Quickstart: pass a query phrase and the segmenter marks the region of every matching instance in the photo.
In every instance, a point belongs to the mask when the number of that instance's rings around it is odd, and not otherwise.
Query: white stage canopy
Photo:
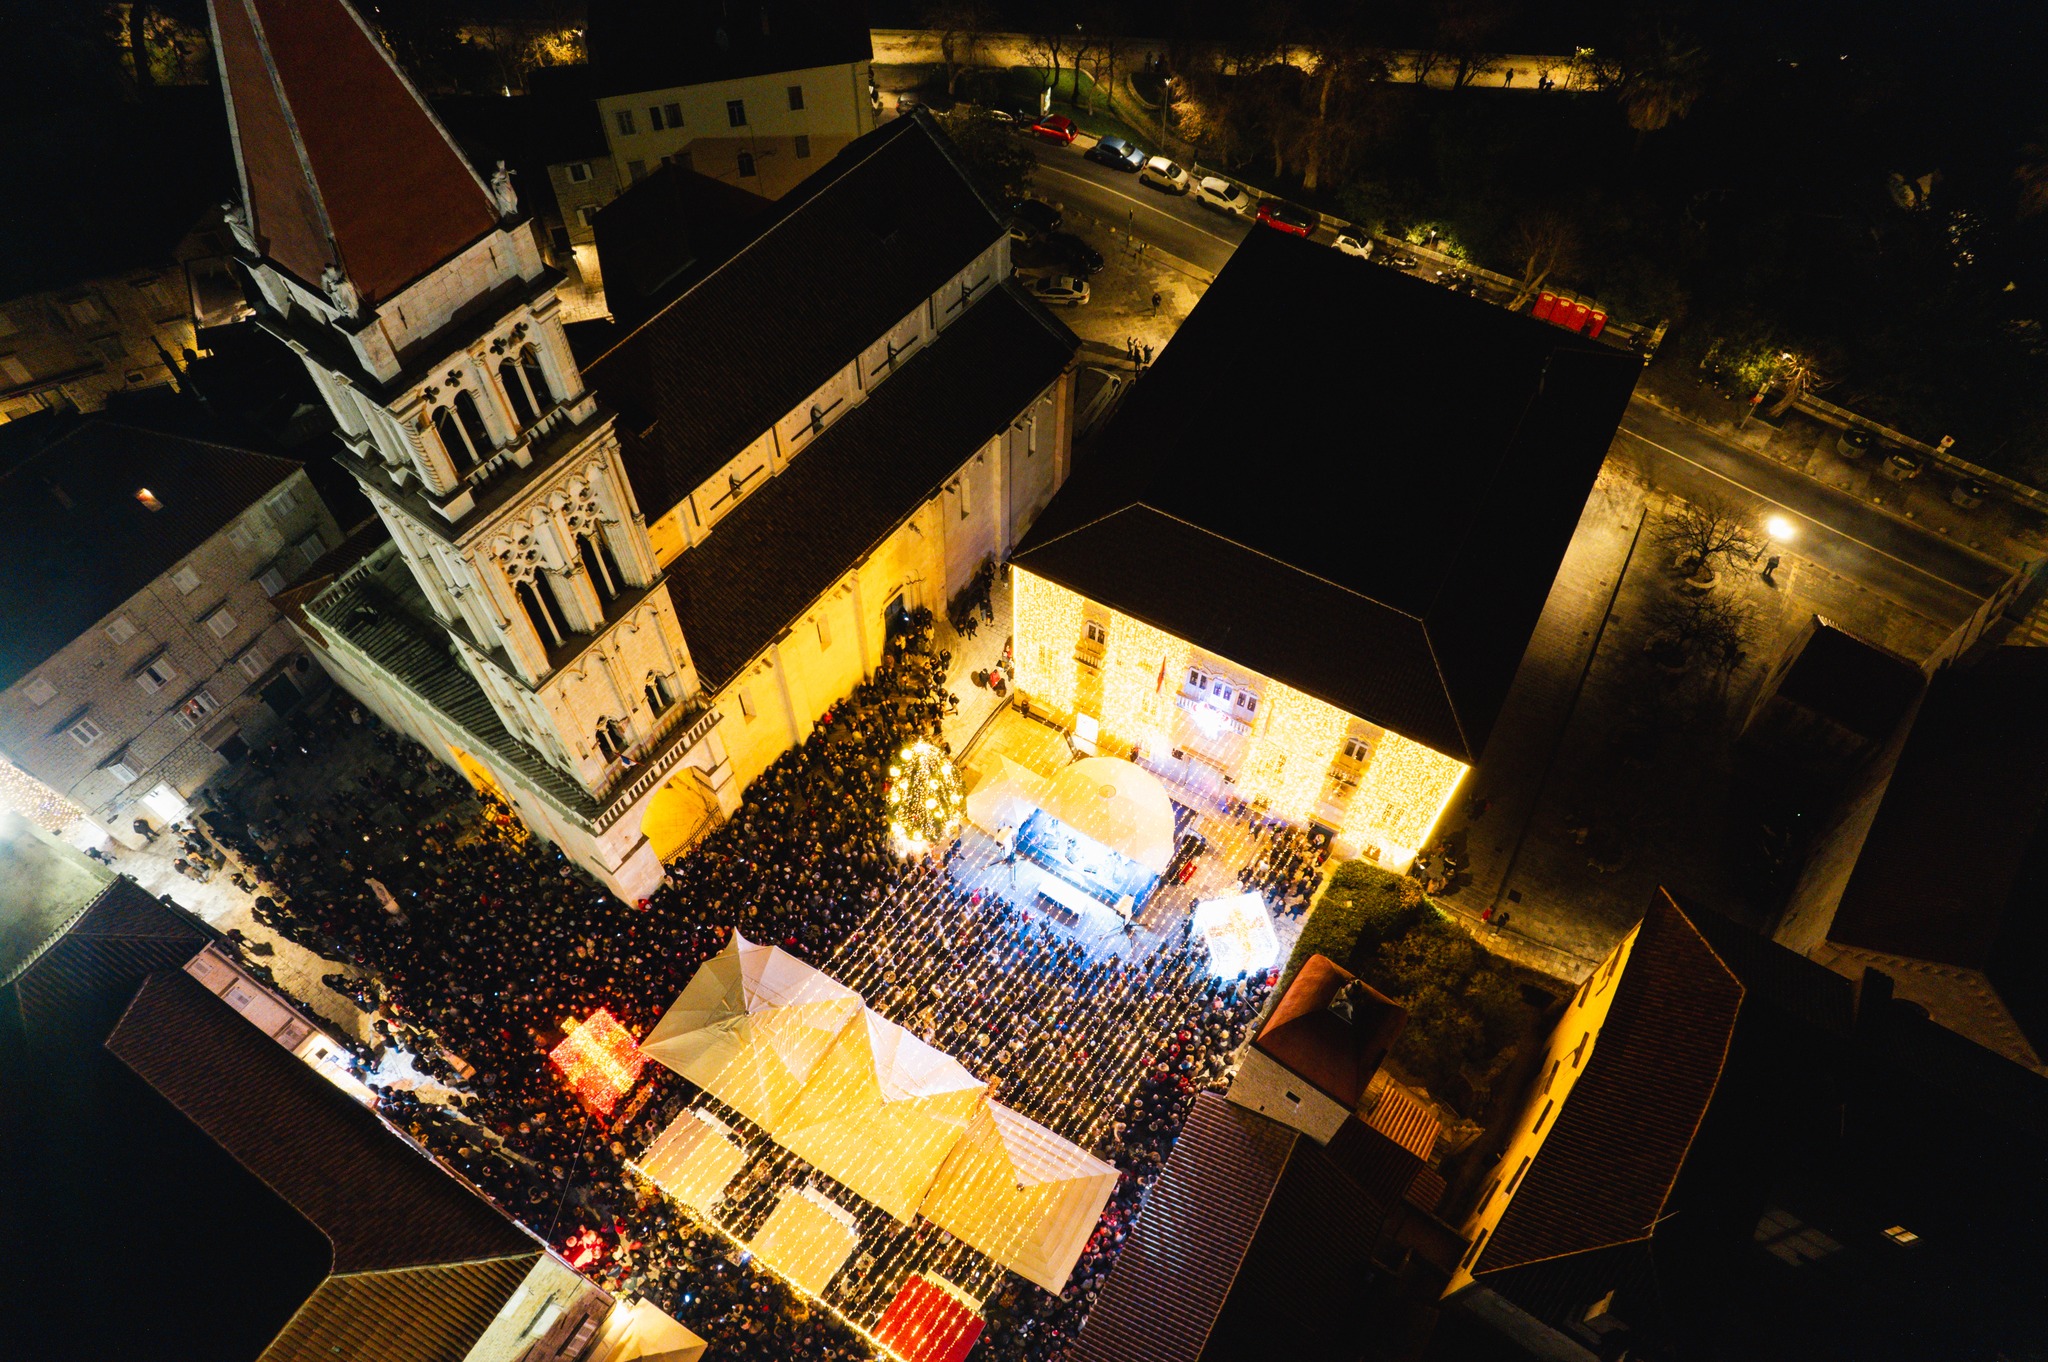
[[[992,1101],[983,1104],[945,1161],[920,1211],[928,1220],[1054,1295],[1060,1294],[1118,1182],[1119,1170],[1051,1131]]]
[[[945,1158],[984,1099],[986,1086],[955,1060],[869,1009],[840,1035],[797,1098],[767,1129],[778,1143],[900,1221],[909,1222]]]
[[[838,1036],[864,1008],[858,994],[779,948],[750,943],[735,930],[725,949],[705,962],[641,1045],[641,1051],[766,1128],[789,1106]]]
[[[746,1162],[745,1148],[729,1127],[705,1110],[685,1110],[652,1142],[637,1162],[639,1169],[668,1195],[703,1214],[711,1213],[723,1198],[724,1191]]]
[[[1171,801],[1157,778],[1137,765],[1119,758],[1093,757],[1071,763],[1049,778],[1040,776],[1013,761],[998,755],[968,800],[969,819],[992,835],[1001,825],[1019,826],[1036,807],[1069,827],[1156,874],[1163,873],[1175,850],[1175,822]]]

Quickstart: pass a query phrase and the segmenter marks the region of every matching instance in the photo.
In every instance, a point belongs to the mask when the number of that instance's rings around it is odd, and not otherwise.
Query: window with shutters
[[[233,614],[223,606],[204,619],[207,629],[217,639],[225,638],[235,628],[237,621]]]
[[[171,575],[171,582],[181,593],[188,594],[200,586],[201,580],[196,571],[189,566],[180,568]]]
[[[281,523],[297,509],[297,500],[293,490],[287,487],[280,490],[265,499],[264,506],[273,519]]]
[[[245,524],[239,522],[229,527],[228,534],[231,543],[237,548],[246,551],[254,546],[254,536],[249,527]]]
[[[175,679],[178,674],[166,655],[159,655],[144,666],[136,675],[136,683],[146,693],[154,693]]]
[[[137,629],[126,616],[117,616],[104,627],[105,634],[116,644],[124,643],[135,636]]]
[[[182,728],[191,732],[198,727],[200,720],[219,709],[218,703],[208,690],[202,689],[188,698],[176,713],[175,717]]]
[[[237,659],[237,665],[252,681],[261,676],[265,666],[265,660],[259,647],[252,647]]]
[[[56,688],[44,678],[34,678],[24,688],[24,694],[32,706],[40,708],[45,705],[57,695]]]
[[[79,746],[90,748],[103,734],[103,730],[93,721],[88,718],[82,718],[73,723],[67,731],[72,738]]]
[[[286,579],[283,573],[275,567],[267,568],[256,580],[267,596],[274,596],[286,587]]]

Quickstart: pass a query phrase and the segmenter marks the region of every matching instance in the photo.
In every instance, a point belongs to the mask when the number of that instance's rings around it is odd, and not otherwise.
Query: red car
[[[1070,145],[1075,141],[1078,130],[1073,121],[1065,116],[1051,114],[1027,126],[1024,130],[1027,134],[1064,146]]]
[[[1256,222],[1293,235],[1304,237],[1312,235],[1316,225],[1316,219],[1308,213],[1278,200],[1268,199],[1259,203]]]

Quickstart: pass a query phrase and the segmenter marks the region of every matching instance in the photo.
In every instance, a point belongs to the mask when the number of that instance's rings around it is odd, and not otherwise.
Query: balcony
[[[652,732],[607,764],[601,781],[598,799],[603,808],[596,823],[600,832],[661,782],[710,733],[723,716],[700,697],[674,705],[658,720]]]

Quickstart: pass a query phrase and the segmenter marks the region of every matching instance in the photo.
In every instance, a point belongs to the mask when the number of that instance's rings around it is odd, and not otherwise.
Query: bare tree
[[[1644,136],[1686,116],[1705,89],[1706,50],[1689,36],[1661,24],[1635,34],[1624,44],[1618,63],[1619,73],[1614,83],[1622,112],[1629,126]]]
[[[1656,541],[1674,554],[1674,566],[1703,583],[1711,581],[1715,565],[1737,559],[1754,560],[1762,547],[1748,516],[1729,503],[1711,495],[1703,495],[1667,513],[1656,530]]]
[[[1704,658],[1725,669],[1736,666],[1756,631],[1756,613],[1750,604],[1729,593],[1674,593],[1657,599],[1646,614],[1653,631],[1651,651],[1671,656],[1675,663]]]
[[[946,75],[946,86],[949,97],[956,94],[958,82],[963,74],[980,63],[988,32],[992,23],[991,12],[983,0],[944,0],[927,8],[925,16],[926,24],[936,37]]]
[[[1516,294],[1509,305],[1511,311],[1522,308],[1543,289],[1553,273],[1570,270],[1576,262],[1581,246],[1580,230],[1574,221],[1555,210],[1539,209],[1523,215],[1517,222],[1513,235],[1514,249],[1524,262]]]
[[[1047,69],[1055,97],[1060,74],[1080,44],[1082,36],[1077,25],[1065,18],[1062,11],[1055,9],[1042,16],[1044,21],[1040,30],[1031,34],[1027,40],[1026,54],[1034,63]]]

